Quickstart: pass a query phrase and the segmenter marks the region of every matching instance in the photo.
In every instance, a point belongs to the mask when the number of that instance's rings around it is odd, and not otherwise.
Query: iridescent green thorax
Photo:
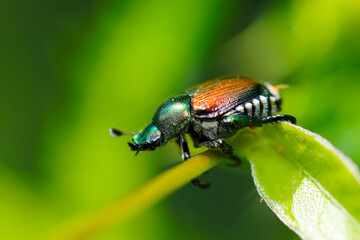
[[[183,133],[186,128],[187,128],[191,121],[190,109],[191,107],[191,98],[188,94],[184,94],[172,98],[164,102],[158,109],[153,117],[152,124],[156,126],[162,133],[164,138],[165,143],[173,138],[178,136]]]
[[[170,140],[177,137],[185,132],[187,128],[191,121],[190,113],[190,109],[191,97],[185,94],[183,95],[177,96],[166,101],[159,107],[154,116],[151,124],[150,124],[143,130],[137,134],[133,137],[133,141],[134,145],[130,144],[133,150],[137,151],[148,150],[153,150],[157,147],[161,146],[165,144]]]

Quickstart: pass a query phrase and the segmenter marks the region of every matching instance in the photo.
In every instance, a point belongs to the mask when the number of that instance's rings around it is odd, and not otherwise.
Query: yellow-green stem
[[[105,229],[116,223],[119,224],[128,220],[135,216],[139,213],[149,208],[181,187],[189,183],[191,180],[219,163],[221,159],[216,152],[207,151],[188,160],[159,175],[134,191],[114,202],[86,216],[70,222],[64,226],[57,229],[43,239],[60,240],[72,240],[87,239],[99,233]]]

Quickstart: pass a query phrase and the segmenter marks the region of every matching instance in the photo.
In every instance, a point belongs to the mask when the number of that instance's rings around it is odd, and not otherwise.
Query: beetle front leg
[[[189,150],[188,145],[185,139],[184,135],[180,135],[180,136],[177,140],[178,145],[180,146],[181,156],[183,160],[184,161],[185,161],[191,158],[191,154]]]
[[[199,178],[195,178],[191,180],[191,182],[194,186],[199,188],[202,189],[206,189],[210,187],[211,186],[210,182],[202,183],[201,182]]]
[[[185,161],[191,158],[191,155],[189,150],[188,145],[185,139],[184,135],[180,135],[180,136],[177,140],[178,145],[180,146],[181,156],[183,160],[184,161]],[[195,186],[201,189],[205,189],[210,187],[210,183],[209,182],[203,183],[202,184],[199,178],[196,178],[191,180],[191,183]]]

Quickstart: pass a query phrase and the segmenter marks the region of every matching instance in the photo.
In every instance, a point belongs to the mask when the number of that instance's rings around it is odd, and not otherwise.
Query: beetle
[[[173,140],[180,146],[181,156],[184,161],[192,157],[184,134],[189,134],[193,140],[195,147],[205,147],[222,151],[229,158],[240,164],[240,159],[234,155],[232,147],[223,140],[234,135],[239,129],[247,127],[260,127],[264,124],[282,121],[289,121],[294,124],[296,123],[296,118],[289,115],[274,115],[281,110],[282,101],[278,91],[284,85],[273,86],[266,82],[257,81],[249,77],[241,75],[227,75],[210,80],[186,90],[184,93],[171,98],[162,103],[155,113],[151,123],[144,129],[138,133],[124,133],[118,130],[111,128],[110,132],[112,136],[119,136],[129,134],[133,134],[132,143],[128,143],[132,151],[136,151],[136,155],[140,151],[151,151],[168,143]],[[209,187],[209,183],[203,184],[197,178],[191,181],[196,187],[205,188]]]

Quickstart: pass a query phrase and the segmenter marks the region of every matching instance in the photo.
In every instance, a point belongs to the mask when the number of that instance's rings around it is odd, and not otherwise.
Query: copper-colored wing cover
[[[214,79],[198,85],[188,91],[188,92],[192,94],[192,107],[196,116],[202,118],[214,118],[227,112],[235,107],[260,94],[262,84],[252,79],[241,76],[226,76],[220,78]]]

